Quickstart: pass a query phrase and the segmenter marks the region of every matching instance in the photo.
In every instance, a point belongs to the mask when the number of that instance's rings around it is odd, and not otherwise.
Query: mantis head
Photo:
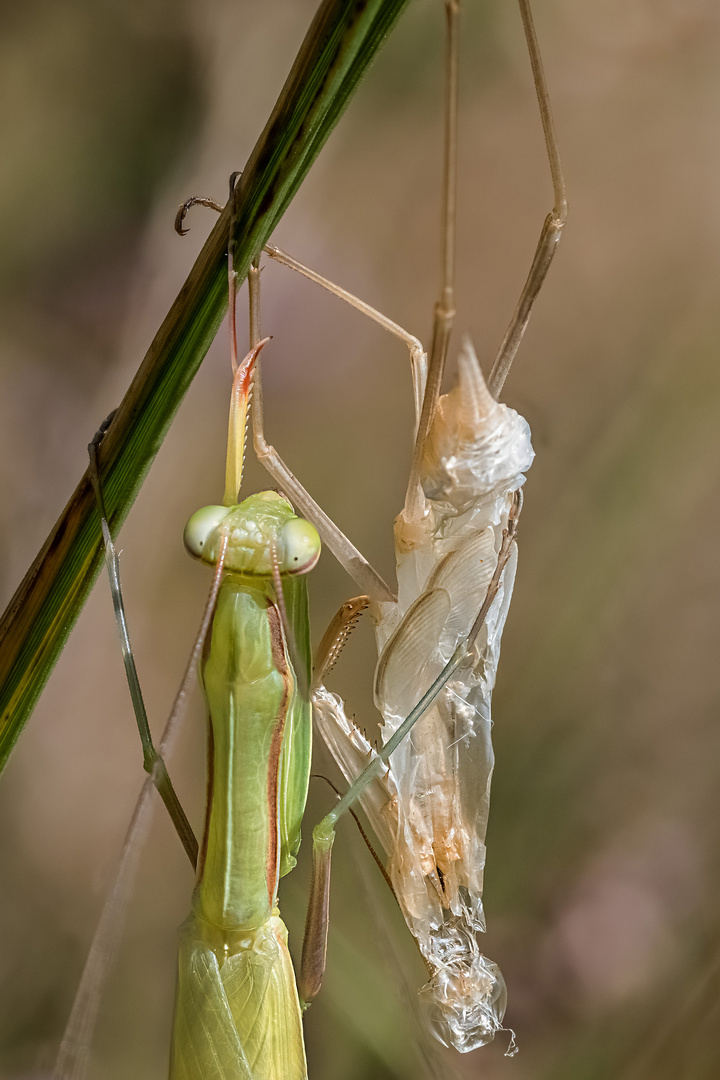
[[[285,497],[274,491],[265,491],[248,497],[239,505],[231,507],[216,505],[207,506],[199,510],[189,519],[184,532],[184,544],[192,556],[212,565],[216,564],[223,536],[227,536],[227,549],[224,564],[227,571],[248,575],[271,576],[274,558],[281,574],[297,575],[309,572],[317,563],[321,548],[320,537],[312,524],[296,516],[290,503]]]

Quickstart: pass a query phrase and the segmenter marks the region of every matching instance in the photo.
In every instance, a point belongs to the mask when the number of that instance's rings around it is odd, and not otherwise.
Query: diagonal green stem
[[[253,257],[268,240],[383,41],[400,15],[408,0],[322,0],[275,107],[237,185],[234,212],[234,250],[239,282],[244,280]],[[227,308],[227,248],[231,214],[226,206],[149,349],[108,430],[99,453],[99,470],[112,532],[119,530],[169,427],[177,409],[215,335]],[[86,472],[0,621],[0,768],[4,765],[72,628],[98,572],[102,559],[100,522],[89,478]]]

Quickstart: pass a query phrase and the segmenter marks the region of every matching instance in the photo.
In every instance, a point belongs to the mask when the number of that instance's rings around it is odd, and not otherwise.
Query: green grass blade
[[[291,201],[374,56],[408,0],[326,0],[320,6],[266,126],[237,185],[234,229],[236,267],[242,282],[254,255],[262,248]],[[112,532],[121,526],[179,406],[218,329],[227,308],[227,249],[230,214],[226,207],[205,244],[184,285],[156,335],[100,448],[98,463]],[[70,632],[102,562],[100,524],[89,479],[86,473],[0,620],[0,764],[2,768],[27,719]]]

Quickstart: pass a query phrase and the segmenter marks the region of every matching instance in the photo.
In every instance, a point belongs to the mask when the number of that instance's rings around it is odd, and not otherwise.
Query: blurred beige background
[[[504,395],[531,423],[537,455],[526,489],[519,572],[495,697],[496,764],[486,872],[487,952],[504,970],[520,1054],[506,1060],[504,1039],[463,1059],[423,1038],[414,1008],[423,968],[356,832],[347,825],[338,843],[327,985],[306,1019],[312,1080],[462,1076],[504,1080],[707,1080],[720,1074],[718,782],[720,676],[717,542],[720,457],[720,13],[713,0],[545,1],[535,11],[570,193],[571,221]],[[192,192],[225,198],[228,173],[241,167],[266,119],[313,13],[315,0],[68,0],[0,6],[0,532],[3,603],[9,598],[86,465],[85,444],[119,398],[195,257],[212,217],[198,209],[184,241],[171,231],[176,205]],[[53,1057],[142,774],[106,583],[101,579],[0,785],[0,1075],[14,1080],[45,1075]],[[275,241],[427,339],[437,280],[442,8],[439,0],[415,0],[278,228]],[[268,435],[313,492],[387,577],[392,573],[391,524],[400,504],[409,455],[410,385],[405,351],[340,303],[272,265],[263,274]],[[551,193],[519,17],[513,0],[466,0],[462,85],[457,337],[470,331],[487,371],[521,288]],[[226,336],[219,335],[121,535],[126,596],[141,676],[156,729],[170,706],[200,614],[208,576],[184,554],[180,533],[191,511],[221,496],[228,376]],[[193,884],[179,844],[159,813],[102,1011],[92,1075],[113,1080],[165,1076],[177,937]],[[346,651],[335,681],[371,730],[371,630],[364,626]],[[203,717],[197,698],[173,771],[196,823],[202,817]],[[353,586],[327,556],[313,576],[316,634]],[[287,882],[282,907],[298,948],[307,886],[306,864]],[[315,785],[309,822],[329,804],[324,784]],[[247,491],[267,482],[254,468]]]

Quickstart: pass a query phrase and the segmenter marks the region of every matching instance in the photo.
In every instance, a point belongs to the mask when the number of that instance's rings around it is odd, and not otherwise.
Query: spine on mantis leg
[[[433,974],[422,994],[433,1032],[443,1042],[465,1052],[490,1041],[502,1025],[506,990],[498,967],[481,954],[475,934],[485,929],[482,893],[490,781],[492,772],[491,703],[502,634],[512,592],[516,563],[514,543],[496,594],[469,655],[391,757],[388,766],[360,798],[388,858],[388,869],[399,904]],[[459,386],[439,399],[420,470],[422,496],[419,514],[400,513],[395,526],[398,578],[398,602],[375,605],[379,658],[375,681],[375,701],[383,716],[382,739],[386,744],[467,636],[485,600],[507,536],[509,514],[534,456],[527,422],[513,410],[495,401],[487,390],[475,353],[467,340],[459,358]],[[353,781],[376,753],[346,716],[340,699],[320,685],[313,694],[318,726],[349,781]]]
[[[209,763],[207,812],[191,914],[182,929],[170,1080],[304,1080],[306,1073],[299,1001],[284,926],[277,907],[278,878],[294,866],[310,771],[311,721],[309,704],[299,693],[272,579],[272,558],[277,558],[281,574],[303,574],[316,563],[320,544],[313,527],[295,517],[287,500],[271,491],[250,497],[237,507],[207,507],[192,518],[186,530],[186,544],[192,554],[213,564],[223,536],[227,540],[223,579],[202,665],[202,682],[209,710]],[[288,576],[283,590],[290,624],[309,679],[307,594],[303,578]]]

